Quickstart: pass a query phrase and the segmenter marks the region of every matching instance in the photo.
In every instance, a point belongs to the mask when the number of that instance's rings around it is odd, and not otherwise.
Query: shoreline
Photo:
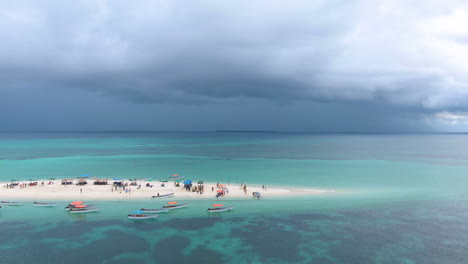
[[[19,184],[26,184],[26,187],[15,186],[14,188],[5,188],[11,182],[0,182],[0,200],[14,199],[39,201],[48,200],[79,200],[83,199],[102,200],[133,200],[150,199],[158,194],[162,195],[174,192],[174,196],[167,198],[156,198],[161,200],[182,199],[216,199],[216,192],[222,188],[217,188],[216,183],[203,183],[205,191],[201,194],[196,192],[187,191],[183,188],[183,184],[179,187],[175,187],[173,182],[166,182],[164,187],[161,187],[161,182],[155,181],[150,182],[146,181],[136,181],[138,185],[142,184],[140,189],[136,186],[127,186],[131,192],[125,192],[124,188],[118,186],[117,190],[112,186],[113,181],[106,185],[93,185],[94,180],[89,179],[87,185],[76,185],[77,180],[74,180],[74,184],[65,186],[61,184],[61,180],[52,180],[53,184],[48,184],[49,180],[44,180],[44,186],[40,185],[42,181],[38,180],[38,186],[28,186],[30,181],[19,181]],[[306,188],[285,188],[269,185],[264,190],[262,186],[248,185],[246,194],[239,184],[232,184],[223,186],[228,189],[220,199],[239,198],[253,198],[252,192],[260,192],[262,197],[272,197],[311,196],[337,192],[334,190],[330,190]],[[146,187],[147,182],[154,187]],[[123,183],[130,183],[128,180]],[[192,185],[197,187],[197,184]]]

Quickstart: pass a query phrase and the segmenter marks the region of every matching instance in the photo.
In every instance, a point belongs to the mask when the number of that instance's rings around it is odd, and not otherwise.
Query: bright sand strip
[[[117,191],[112,187],[112,183],[107,185],[93,185],[94,180],[89,179],[87,185],[79,186],[74,184],[65,186],[59,180],[51,181],[55,184],[46,184],[50,181],[44,181],[44,186],[41,186],[41,180],[37,186],[27,186],[23,188],[16,186],[13,188],[6,188],[6,182],[0,183],[0,200],[8,200],[15,199],[41,201],[48,200],[79,200],[83,199],[102,200],[121,200],[146,199],[158,194],[162,195],[170,193],[174,193],[173,199],[181,198],[185,199],[187,198],[200,199],[207,198],[211,199],[215,198],[217,189],[216,184],[208,183],[204,184],[205,191],[202,195],[196,192],[188,192],[181,186],[176,188],[173,182],[169,182],[165,183],[165,187],[161,187],[161,183],[156,181],[150,183],[153,187],[146,187],[147,182],[136,182],[141,185],[141,189],[137,189],[137,186],[128,186],[130,193],[126,193],[123,188],[118,188]],[[270,188],[268,185],[266,191],[260,186],[251,186],[247,185],[247,193],[245,193],[239,184],[224,185],[230,191],[223,197],[228,198],[252,198],[252,192],[260,192],[263,197],[293,196],[300,195],[310,195],[326,193],[335,191],[329,190],[307,189],[281,188]],[[27,184],[30,182],[19,182]]]

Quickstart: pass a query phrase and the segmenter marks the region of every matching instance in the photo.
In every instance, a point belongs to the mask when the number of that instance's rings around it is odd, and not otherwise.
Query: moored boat
[[[168,198],[174,196],[174,193],[165,194],[161,195],[160,196],[158,192],[158,195],[154,196],[153,194],[152,198]]]
[[[19,202],[7,201],[0,201],[0,204],[8,206],[19,206],[23,204]]]
[[[187,203],[179,204],[176,203],[178,202],[168,202],[168,205],[163,206],[164,209],[169,209],[169,210],[185,208],[186,207],[190,204]]]
[[[151,219],[155,219],[159,216],[157,214],[147,215],[143,213],[145,212],[139,211],[134,211],[133,214],[128,214],[128,219],[139,220]]]
[[[141,208],[140,211],[147,214],[154,214],[161,213],[165,213],[169,212],[169,209],[149,209]]]
[[[57,205],[54,203],[45,203],[39,202],[35,202],[34,201],[33,206],[40,207],[53,207]]]
[[[233,207],[235,206],[225,206],[222,204],[214,204],[211,206],[213,206],[212,208],[208,208],[207,210],[209,213],[222,212],[229,211],[235,208]]]
[[[86,205],[77,205],[77,206],[70,208],[69,211],[71,213],[86,213],[95,212],[99,211],[99,208],[93,207],[89,207]]]

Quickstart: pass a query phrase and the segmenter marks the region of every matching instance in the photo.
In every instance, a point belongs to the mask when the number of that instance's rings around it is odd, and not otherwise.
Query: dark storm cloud
[[[259,1],[76,1],[72,4],[61,1],[31,1],[5,2],[0,9],[0,96],[1,110],[19,114],[31,107],[41,108],[44,116],[54,116],[53,105],[72,115],[83,110],[72,101],[86,101],[94,111],[106,111],[116,105],[135,115],[184,104],[205,105],[197,110],[201,115],[212,116],[203,111],[227,112],[263,108],[280,115],[286,113],[297,118],[302,115],[296,110],[321,112],[323,116],[302,117],[302,121],[333,120],[342,124],[338,113],[361,113],[387,129],[396,119],[404,127],[413,120],[421,126],[421,122],[458,122],[464,119],[468,94],[468,47],[466,43],[468,16],[467,5],[462,1],[405,1],[401,0]],[[111,122],[107,116],[101,119]]]

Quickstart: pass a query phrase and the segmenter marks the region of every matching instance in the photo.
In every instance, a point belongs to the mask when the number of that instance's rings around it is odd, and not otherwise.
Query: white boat
[[[38,207],[54,207],[57,205],[54,203],[47,203],[35,202],[34,201],[33,206]]]
[[[168,194],[154,196],[153,194],[152,198],[168,198],[174,196],[174,193],[170,193]]]
[[[143,212],[144,213],[149,214],[166,213],[170,211],[170,209],[147,209],[143,208],[139,210]]]
[[[128,217],[128,219],[139,220],[151,219],[155,219],[159,216],[155,214],[150,215],[140,214],[129,214]]]
[[[235,208],[233,207],[235,206],[227,206],[225,207],[218,207],[208,208],[207,212],[208,211],[210,213],[222,212],[229,211]]]
[[[174,204],[168,203],[168,205],[164,206],[163,205],[163,209],[167,209],[171,210],[175,209],[179,209],[187,207],[189,204],[190,203],[178,204]]]
[[[4,201],[0,201],[0,204],[8,206],[19,206],[23,204],[19,202]]]
[[[89,208],[83,209],[79,208],[81,209],[72,208],[72,209],[68,211],[71,213],[88,213],[95,212],[99,211],[99,208]]]

